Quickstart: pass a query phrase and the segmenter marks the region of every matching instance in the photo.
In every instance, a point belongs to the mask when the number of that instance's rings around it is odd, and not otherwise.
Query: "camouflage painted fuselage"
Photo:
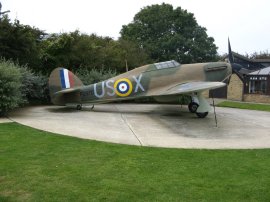
[[[169,62],[158,63],[142,66],[120,75],[98,83],[86,86],[76,87],[77,90],[71,93],[60,95],[62,96],[51,96],[53,104],[64,105],[75,103],[103,103],[125,99],[133,99],[141,97],[154,97],[163,96],[165,92],[178,85],[191,82],[203,81],[212,82],[216,81],[221,82],[226,82],[229,78],[232,72],[230,64],[223,62],[202,63],[192,64],[185,64],[181,65],[174,61],[167,61]]]

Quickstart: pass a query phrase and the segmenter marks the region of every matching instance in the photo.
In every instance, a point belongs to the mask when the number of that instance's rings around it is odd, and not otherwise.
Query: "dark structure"
[[[239,68],[236,73],[238,73],[242,78],[246,75],[250,73],[270,66],[270,59],[250,59],[239,54],[234,52],[232,52],[232,54],[234,58],[234,63],[238,64],[239,66]]]

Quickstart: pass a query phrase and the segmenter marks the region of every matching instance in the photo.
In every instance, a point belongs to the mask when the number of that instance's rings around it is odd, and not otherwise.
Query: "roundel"
[[[130,95],[132,91],[132,84],[130,80],[125,78],[117,80],[114,84],[114,87],[115,91],[118,96],[125,97]]]

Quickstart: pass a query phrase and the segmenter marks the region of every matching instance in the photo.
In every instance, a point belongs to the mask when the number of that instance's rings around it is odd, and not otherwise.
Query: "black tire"
[[[200,106],[195,102],[191,102],[190,104],[189,102],[188,108],[191,113],[194,113],[198,110],[196,109]]]
[[[205,118],[208,114],[208,112],[203,112],[205,113],[197,113],[195,114],[199,117],[197,118]]]
[[[83,109],[82,108],[82,105],[77,105],[76,109],[79,110]]]

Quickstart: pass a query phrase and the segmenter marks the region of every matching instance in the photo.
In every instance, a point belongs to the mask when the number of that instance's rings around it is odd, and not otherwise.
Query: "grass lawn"
[[[112,144],[86,140],[44,132],[14,123],[2,123],[0,127],[0,201],[270,201],[270,149],[254,150],[204,150],[182,149],[167,149],[142,147]]]
[[[263,104],[249,103],[237,102],[229,101],[225,101],[220,103],[216,106],[221,107],[238,108],[243,109],[256,110],[265,111],[269,111],[270,113],[270,104]]]

